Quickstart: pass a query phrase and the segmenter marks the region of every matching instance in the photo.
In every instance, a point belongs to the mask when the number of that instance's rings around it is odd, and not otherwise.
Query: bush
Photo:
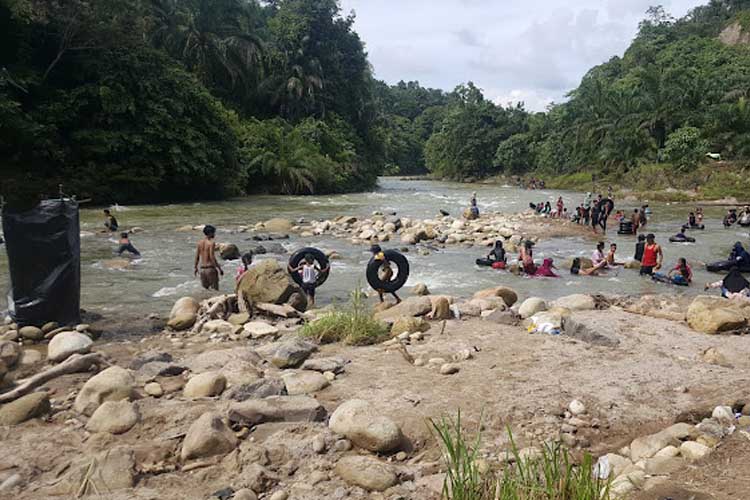
[[[431,421],[432,426],[443,447],[443,457],[447,470],[443,488],[443,498],[450,500],[610,500],[609,480],[599,480],[594,475],[594,459],[587,453],[579,465],[573,463],[570,453],[561,444],[543,445],[540,457],[521,458],[513,438],[512,433],[508,430],[515,463],[495,472],[479,465],[477,459],[481,436],[479,432],[471,442],[467,440],[461,427],[461,411],[454,420],[443,417],[439,422]]]
[[[311,323],[306,324],[301,331],[301,335],[313,338],[321,343],[343,342],[348,345],[365,345],[377,343],[388,336],[388,328],[382,323],[376,320],[366,303],[364,294],[359,287],[351,293],[351,298],[347,307],[327,314]]]
[[[662,154],[665,161],[673,163],[681,169],[687,170],[695,167],[703,158],[709,147],[708,142],[701,137],[701,131],[694,127],[682,127],[668,136]]]

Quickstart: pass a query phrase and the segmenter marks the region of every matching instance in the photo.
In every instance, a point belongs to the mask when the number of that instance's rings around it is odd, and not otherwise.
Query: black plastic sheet
[[[39,326],[49,321],[55,321],[63,325],[80,322],[80,231],[78,203],[70,199],[45,199],[31,210],[15,211],[7,207],[3,211],[3,229],[10,273],[11,289],[9,299],[10,314],[20,326],[32,325]]]

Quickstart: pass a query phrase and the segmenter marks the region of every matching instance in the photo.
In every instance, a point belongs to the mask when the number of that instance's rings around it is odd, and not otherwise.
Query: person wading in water
[[[655,234],[649,233],[646,237],[646,243],[644,249],[640,272],[641,275],[646,275],[653,276],[654,271],[658,271],[661,267],[663,258],[663,253],[661,247],[655,241]]]
[[[212,289],[218,291],[219,287],[219,274],[224,275],[223,270],[216,260],[214,240],[216,231],[215,227],[210,225],[206,225],[203,230],[205,238],[199,241],[197,245],[194,266],[194,275],[200,276],[201,285],[208,290]]]

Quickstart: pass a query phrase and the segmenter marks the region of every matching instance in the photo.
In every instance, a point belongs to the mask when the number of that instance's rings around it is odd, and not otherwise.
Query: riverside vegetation
[[[551,105],[545,113],[527,112],[522,104],[496,105],[470,82],[448,92],[403,82],[390,86],[373,78],[363,42],[353,30],[354,17],[342,15],[337,1],[171,0],[82,1],[0,0],[0,152],[3,174],[2,193],[9,199],[31,200],[42,193],[55,193],[61,181],[67,190],[101,203],[156,201],[223,197],[258,191],[298,194],[368,190],[382,172],[409,174],[429,172],[438,177],[466,180],[502,175],[540,175],[561,186],[580,187],[594,179],[636,188],[645,183],[649,189],[706,187],[703,197],[741,195],[748,187],[744,170],[750,154],[750,107],[746,81],[750,65],[748,0],[714,0],[675,20],[659,6],[651,9],[626,53],[590,70],[565,103]],[[702,167],[710,150],[729,160],[718,169]]]

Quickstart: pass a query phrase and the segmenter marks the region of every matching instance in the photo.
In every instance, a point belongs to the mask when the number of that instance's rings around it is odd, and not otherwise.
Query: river
[[[529,202],[554,201],[560,193],[569,207],[582,202],[582,193],[546,190],[530,191],[505,186],[381,178],[377,189],[371,192],[329,196],[255,196],[219,202],[121,207],[115,213],[122,228],[141,227],[144,231],[132,236],[132,241],[144,256],[125,270],[108,269],[104,264],[117,246],[115,239],[100,235],[87,235],[102,228],[103,221],[100,209],[86,208],[81,209],[81,238],[82,307],[108,315],[120,314],[126,317],[141,317],[152,312],[166,313],[177,298],[186,295],[208,297],[192,275],[195,244],[202,235],[198,232],[177,232],[176,227],[211,223],[219,228],[217,241],[237,244],[241,251],[256,243],[248,241],[252,234],[231,232],[241,225],[249,225],[275,217],[315,219],[332,218],[339,215],[369,216],[373,211],[396,212],[402,217],[431,218],[441,209],[457,215],[465,208],[472,192],[476,190],[480,211],[518,212],[528,207]],[[408,286],[423,281],[433,293],[467,296],[477,290],[496,285],[510,286],[525,296],[534,295],[549,298],[580,292],[600,292],[630,294],[663,293],[700,293],[706,281],[716,279],[718,275],[707,273],[699,262],[724,259],[734,241],[747,241],[748,233],[740,228],[724,229],[721,223],[724,208],[706,207],[706,230],[691,232],[698,244],[671,244],[666,239],[676,232],[692,207],[681,204],[650,203],[653,210],[648,228],[663,245],[666,265],[673,265],[678,257],[686,257],[695,270],[695,286],[685,288],[662,285],[638,276],[637,272],[624,269],[604,277],[573,277],[561,268],[562,279],[534,279],[476,267],[473,260],[487,253],[487,249],[452,246],[427,256],[408,253],[412,271]],[[366,247],[354,246],[348,241],[325,236],[304,239],[293,235],[282,244],[290,250],[304,246],[314,246],[338,251],[343,258],[333,262],[331,277],[318,293],[318,304],[347,301],[348,292],[359,284],[365,285],[364,269],[369,257]],[[570,255],[590,256],[595,240],[583,237],[544,240],[535,247],[535,258],[552,257],[561,265]],[[618,243],[621,260],[632,257],[634,246],[633,237],[617,236],[614,221],[609,221],[612,228],[606,240]],[[226,263],[220,291],[230,292],[233,288],[236,263]],[[0,252],[0,290],[9,289],[8,266],[6,252]],[[624,203],[616,207],[631,212],[635,203]],[[8,309],[4,295],[0,301],[0,310]]]

